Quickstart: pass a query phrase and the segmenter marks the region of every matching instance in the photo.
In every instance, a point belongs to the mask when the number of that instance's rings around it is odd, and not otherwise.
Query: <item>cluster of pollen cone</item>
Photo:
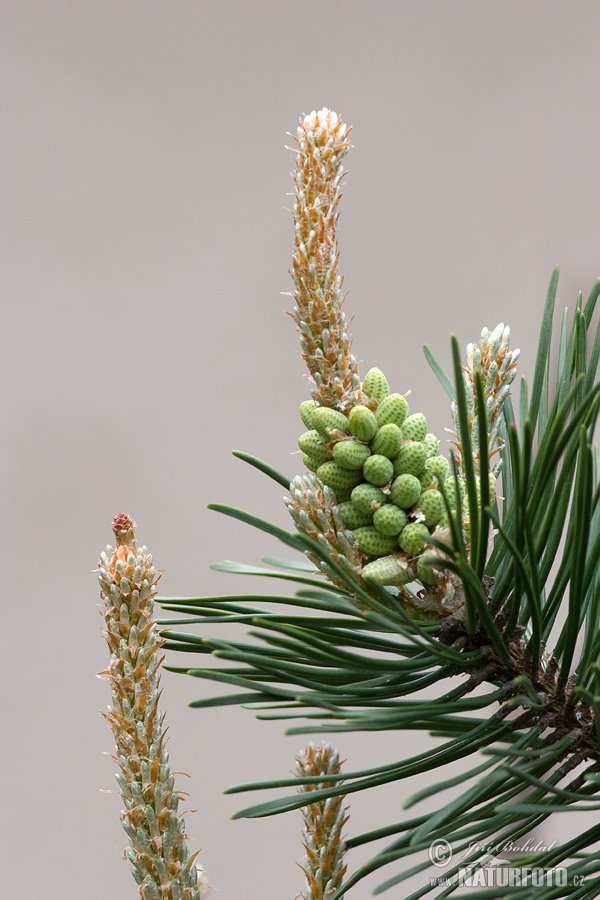
[[[406,395],[390,392],[386,376],[378,369],[371,369],[360,387],[366,403],[353,406],[348,414],[307,401],[301,405],[300,412],[304,424],[309,428],[298,440],[305,465],[332,491],[344,526],[351,531],[362,555],[361,575],[372,579],[382,585],[401,586],[416,580],[427,586],[436,584],[442,574],[435,569],[436,555],[430,542],[433,535],[446,537],[448,525],[447,510],[440,486],[444,486],[447,500],[452,508],[463,491],[462,479],[450,476],[450,463],[439,452],[439,442],[435,435],[427,431],[427,421],[422,413],[410,413]]]

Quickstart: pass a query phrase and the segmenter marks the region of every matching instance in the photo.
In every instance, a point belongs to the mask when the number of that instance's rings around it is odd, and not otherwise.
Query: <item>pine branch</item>
[[[457,852],[475,840],[498,848],[537,826],[556,811],[600,808],[595,796],[600,787],[597,608],[599,603],[600,519],[600,477],[588,448],[600,406],[590,367],[598,363],[572,351],[561,356],[561,396],[554,401],[531,392],[539,414],[534,435],[531,410],[525,409],[522,443],[513,424],[510,400],[503,410],[503,478],[508,488],[501,520],[493,508],[487,513],[496,530],[490,559],[480,575],[481,555],[463,541],[463,505],[475,505],[483,522],[486,475],[485,464],[448,509],[451,542],[434,539],[439,551],[438,566],[447,568],[460,585],[469,618],[444,615],[437,621],[418,621],[397,590],[357,576],[341,561],[334,507],[327,522],[336,524],[327,540],[302,535],[300,542],[317,566],[338,584],[319,584],[306,567],[276,559],[277,571],[226,564],[226,570],[270,575],[298,585],[297,613],[272,612],[259,606],[253,596],[172,600],[166,608],[194,613],[198,621],[237,621],[235,613],[242,610],[263,646],[204,638],[201,646],[230,667],[179,670],[237,686],[241,693],[204,701],[200,705],[251,701],[260,719],[303,719],[288,732],[420,729],[446,739],[439,750],[370,770],[346,773],[344,786],[312,782],[318,802],[374,787],[457,762],[477,752],[491,754],[489,762],[472,767],[473,782],[455,801],[440,804],[437,812],[404,821],[349,840],[349,847],[397,833],[402,835],[353,874],[331,899],[335,900],[368,874],[428,846],[438,836],[450,841]],[[592,836],[583,837],[575,852],[571,841],[536,860],[540,866],[567,862],[573,877],[592,871]],[[574,576],[576,597],[557,643],[547,650],[546,643],[561,606],[560,600]],[[298,808],[303,802],[292,796],[247,807],[238,814],[252,818]],[[545,586],[564,531],[566,542],[557,580],[546,597]],[[571,672],[572,648],[581,628],[585,629],[584,652],[575,672]],[[189,636],[170,631],[167,647],[197,651]],[[232,788],[236,791],[291,786],[287,779]],[[291,547],[301,538],[271,527],[270,532]],[[436,780],[427,792],[442,793],[453,781]],[[568,508],[575,493],[574,519],[564,520],[557,511]],[[398,884],[414,867],[383,882],[381,889]],[[586,539],[577,541],[580,517],[589,522]],[[455,396],[463,403],[461,366]],[[474,695],[474,688],[491,684],[492,692]],[[435,695],[421,700],[423,690],[434,687]],[[481,379],[475,377],[475,391],[481,399]],[[313,527],[322,519],[315,507]],[[444,689],[450,677],[458,687]],[[485,864],[476,855],[468,863]]]
[[[213,506],[303,553],[310,563],[268,558],[269,569],[227,561],[215,567],[224,571],[273,578],[296,587],[295,597],[244,594],[213,598],[164,598],[163,608],[188,614],[192,623],[249,622],[248,642],[169,631],[164,648],[212,655],[215,665],[174,669],[233,687],[235,692],[196,702],[195,706],[248,704],[261,719],[292,720],[289,734],[355,731],[422,730],[444,740],[426,753],[360,771],[300,776],[311,791],[311,804],[341,803],[341,797],[473,759],[460,794],[445,803],[439,796],[462,781],[439,775],[407,805],[436,795],[437,809],[348,839],[348,847],[393,838],[327,899],[337,900],[365,876],[445,840],[459,853],[470,849],[469,865],[484,866],[490,854],[526,834],[557,812],[600,807],[600,636],[600,454],[591,448],[600,407],[600,385],[595,385],[600,352],[600,327],[588,353],[588,336],[600,287],[598,281],[584,306],[580,296],[571,332],[562,318],[555,397],[550,397],[550,356],[558,272],[553,273],[545,305],[531,393],[523,380],[517,418],[509,394],[518,353],[508,347],[508,328],[484,329],[477,345],[468,345],[466,366],[453,338],[454,385],[427,348],[428,360],[451,398],[457,451],[449,464],[421,412],[409,415],[407,394],[391,393],[385,374],[373,367],[360,384],[342,310],[336,230],[347,130],[335,114],[325,109],[304,119],[299,132],[293,269],[300,344],[315,385],[312,398],[299,411],[307,430],[298,441],[309,474],[289,480],[260,460],[237,454],[280,484],[291,486],[288,507],[299,533],[292,533],[242,510]],[[543,895],[545,900],[569,894],[587,900],[597,896],[598,826],[535,857],[541,868],[567,864],[571,881]],[[235,817],[262,817],[300,808],[307,802],[297,794],[298,779],[280,778],[232,787],[229,792],[291,787],[294,793],[244,808]],[[428,859],[394,873],[376,889],[378,893],[429,867]],[[534,884],[502,889],[525,900],[541,897]],[[418,889],[408,900],[436,890],[431,884]],[[496,477],[500,472],[503,497],[496,497]],[[450,879],[459,871],[456,865],[443,873]]]

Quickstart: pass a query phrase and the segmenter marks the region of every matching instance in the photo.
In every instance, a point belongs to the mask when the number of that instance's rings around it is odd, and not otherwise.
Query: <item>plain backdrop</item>
[[[3,505],[2,896],[22,900],[97,900],[138,896],[123,851],[119,798],[100,792],[115,789],[111,734],[97,712],[108,704],[108,687],[94,676],[107,664],[94,569],[116,512],[130,512],[163,574],[163,594],[197,595],[268,589],[269,583],[216,573],[208,564],[225,557],[252,563],[281,549],[272,541],[205,508],[210,500],[241,506],[282,525],[290,524],[279,487],[231,456],[231,449],[244,449],[291,473],[300,468],[296,440],[303,429],[296,410],[309,393],[286,296],[292,239],[289,144],[300,114],[328,105],[354,127],[340,225],[341,260],[356,354],[365,370],[378,364],[439,436],[450,422],[447,400],[423,358],[424,341],[447,366],[452,331],[463,346],[486,325],[509,322],[524,376],[531,375],[542,307],[553,266],[562,265],[557,306],[573,305],[580,289],[587,295],[600,269],[599,178],[598,3],[524,0],[344,0],[265,0],[2,0],[2,81]],[[192,850],[199,849],[219,900],[293,898],[302,888],[299,815],[231,822],[230,816],[258,795],[223,796],[222,789],[237,782],[287,775],[304,738],[285,736],[283,723],[257,721],[247,709],[190,710],[187,702],[222,690],[206,682],[166,673],[163,683],[173,769],[191,774],[178,785],[189,793],[187,824]],[[398,759],[434,744],[412,733],[338,735],[335,741],[353,769]],[[402,819],[401,802],[425,780],[352,799],[349,831],[356,833]],[[390,869],[361,883],[350,896],[363,900]],[[388,893],[395,900],[406,895],[401,884]]]

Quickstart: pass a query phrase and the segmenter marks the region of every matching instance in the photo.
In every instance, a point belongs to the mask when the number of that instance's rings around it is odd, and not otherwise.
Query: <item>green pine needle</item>
[[[405,809],[435,796],[436,809],[347,838],[348,848],[389,840],[329,898],[338,900],[366,876],[391,865],[388,876],[374,889],[377,894],[428,868],[427,850],[433,840],[444,838],[459,853],[474,843],[498,846],[518,839],[559,812],[600,809],[600,452],[592,445],[600,404],[597,370],[600,359],[600,327],[591,334],[592,320],[600,289],[599,279],[585,304],[580,297],[571,327],[566,311],[560,317],[555,354],[552,350],[558,269],[551,278],[543,313],[531,390],[522,382],[517,417],[508,398],[501,411],[501,501],[490,495],[487,435],[484,426],[472,443],[461,357],[455,337],[451,344],[454,379],[449,379],[427,345],[424,354],[447,394],[455,401],[466,495],[450,496],[442,483],[451,537],[431,541],[443,554],[439,564],[455,577],[465,597],[465,621],[418,617],[399,591],[356,577],[328,555],[327,545],[243,511],[214,503],[209,507],[262,531],[298,553],[297,558],[264,557],[264,567],[224,560],[212,567],[222,572],[278,579],[283,593],[231,594],[218,597],[161,598],[163,609],[189,618],[165,620],[162,625],[201,624],[204,635],[165,631],[166,649],[202,654],[201,665],[170,669],[228,686],[229,693],[192,702],[195,707],[244,705],[261,719],[289,721],[289,734],[359,731],[425,731],[439,739],[427,752],[335,777],[277,778],[232,786],[227,792],[284,791],[239,811],[234,818],[257,818],[294,810],[307,803],[297,784],[314,783],[311,802],[377,788],[428,774],[429,785],[409,794]],[[580,884],[539,890],[533,885],[502,888],[502,895],[534,900],[566,896],[590,900],[600,892],[600,862],[596,851],[600,825],[530,857],[538,867],[565,865]],[[212,637],[208,632],[215,623],[248,624],[251,632],[242,640]],[[286,488],[288,478],[249,454],[235,455]],[[437,888],[428,881],[409,898],[450,895],[452,888]],[[484,410],[484,385],[479,373],[474,376],[476,409]],[[337,586],[325,581],[314,564],[323,562],[336,577]],[[485,865],[485,851],[471,855],[469,865]],[[470,900],[492,896],[488,891],[468,889]],[[461,866],[453,864],[442,871],[450,879]],[[467,537],[462,525],[465,513],[471,525]],[[557,359],[556,379],[550,377],[552,359]]]

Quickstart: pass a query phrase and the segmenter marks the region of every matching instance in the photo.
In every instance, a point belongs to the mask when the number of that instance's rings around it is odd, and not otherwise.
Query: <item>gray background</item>
[[[532,371],[540,315],[552,267],[562,264],[558,306],[572,303],[598,276],[598,4],[554,2],[248,2],[188,0],[4,0],[1,5],[4,126],[3,207],[8,227],[3,244],[4,614],[3,680],[3,897],[66,900],[137,896],[123,852],[118,798],[98,792],[114,788],[111,734],[96,712],[108,703],[108,687],[94,676],[106,663],[94,569],[115,512],[130,511],[164,575],[163,593],[195,595],[269,587],[211,571],[208,564],[226,556],[252,562],[280,547],[205,508],[209,501],[230,502],[287,525],[281,489],[230,456],[231,448],[247,449],[289,473],[297,469],[298,404],[309,395],[292,321],[285,315],[292,228],[289,212],[291,155],[283,148],[300,115],[327,104],[355,126],[341,221],[341,260],[358,359],[386,370],[394,390],[412,390],[411,404],[440,436],[450,419],[446,399],[421,355],[426,340],[447,365],[452,330],[464,344],[501,320],[510,323],[525,375]],[[292,897],[302,889],[298,816],[231,822],[229,816],[257,795],[224,797],[221,789],[235,782],[286,775],[303,740],[240,709],[189,711],[187,701],[214,692],[210,685],[167,674],[163,681],[173,768],[190,772],[188,831],[222,900]],[[427,741],[410,735],[341,735],[337,745],[354,769],[410,754]],[[352,798],[351,832],[401,819],[400,802],[417,787],[399,784],[371,797]],[[353,898],[366,898],[381,876],[355,888]]]

